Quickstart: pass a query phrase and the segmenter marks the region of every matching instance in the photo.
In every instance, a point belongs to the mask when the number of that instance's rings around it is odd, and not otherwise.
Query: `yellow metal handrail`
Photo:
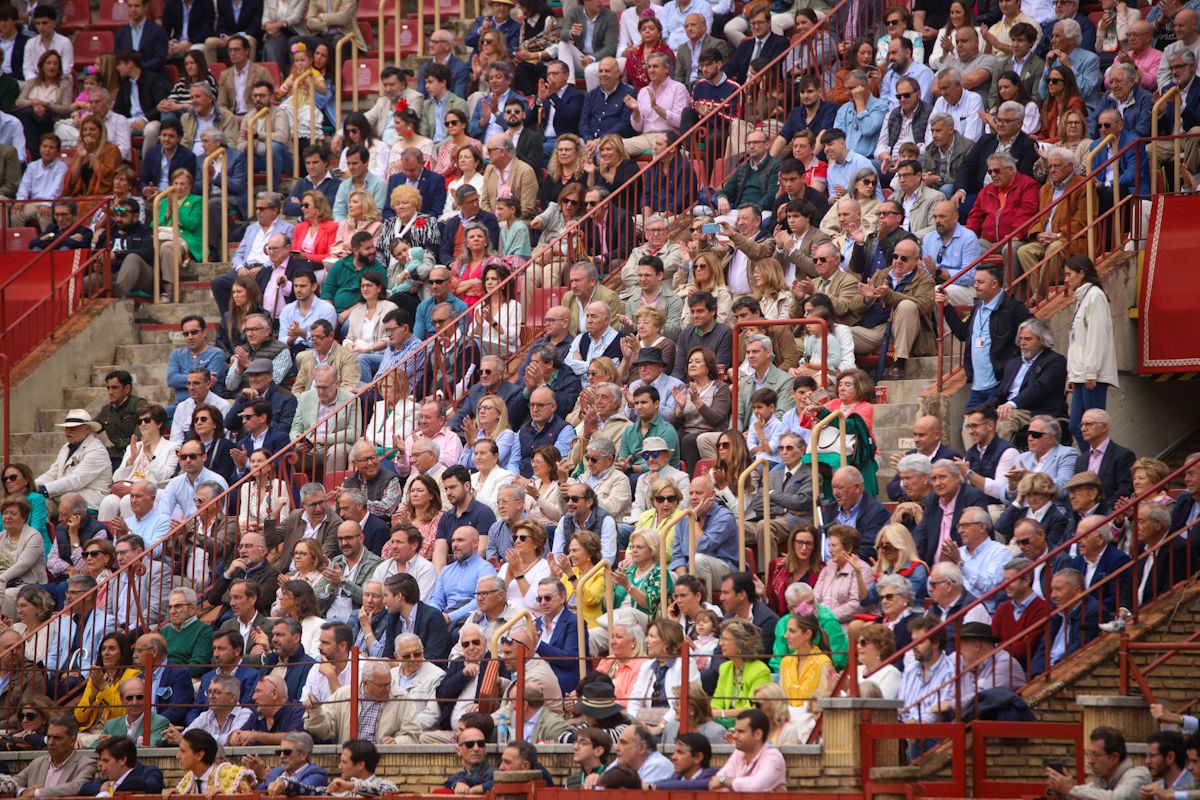
[[[614,587],[611,567],[607,561],[602,560],[580,576],[576,583],[576,604],[579,663],[579,670],[581,679],[585,676],[587,671],[587,660],[585,656],[587,649],[585,643],[586,633],[582,615],[582,595],[584,584],[596,573],[602,571],[605,575],[605,606],[607,610],[607,630],[611,633],[614,621]]]
[[[760,557],[764,565],[769,563],[769,547],[764,543],[773,539],[770,523],[769,474],[771,463],[766,457],[760,457],[739,474],[737,495],[738,505],[738,552],[739,572],[745,572],[745,542],[746,534],[745,505],[746,493],[745,488],[746,480],[756,471],[761,470],[764,502],[762,526],[759,547]]]
[[[812,444],[810,452],[812,467],[813,519],[815,524],[820,518],[820,505],[821,487],[819,472],[819,435],[822,430],[836,420],[838,424],[840,435],[839,443],[842,468],[848,465],[846,450],[847,435],[845,414],[840,409],[836,409],[815,423],[812,429],[810,440]]]
[[[221,166],[221,198],[222,260],[229,261],[228,246],[228,153],[226,147],[221,147],[204,158],[201,168],[202,184],[202,242],[203,256],[197,256],[198,261],[208,259],[209,247],[209,208],[210,188],[208,176],[209,165],[219,157]],[[176,302],[178,302],[178,275],[176,281]],[[253,195],[249,195],[249,201],[253,202]],[[252,167],[248,172],[253,173]]]
[[[1089,257],[1094,261],[1096,257],[1095,236],[1095,226],[1092,222],[1096,219],[1096,196],[1094,191],[1086,191],[1088,230],[1088,243]],[[1114,232],[1114,248],[1117,236],[1121,235],[1119,231],[1120,201],[1119,170],[1119,158],[1116,158],[1111,165],[1113,172],[1113,183],[1114,201],[1113,218],[1116,224],[1111,226]],[[1085,170],[1091,171],[1094,157],[1106,147],[1110,147],[1114,156],[1117,152],[1119,141],[1113,134],[1107,134],[1086,154]],[[1097,182],[1103,176],[1098,174]]]
[[[359,109],[359,95],[357,83],[358,53],[357,47],[353,46],[353,40],[358,32],[354,31],[346,34],[339,39],[334,47],[335,88],[334,92],[335,100],[335,128],[341,130],[341,113],[342,74],[343,63],[341,55],[342,48],[348,41],[352,44],[351,51],[352,74],[354,75],[352,107],[356,113]]]
[[[157,193],[152,200],[152,231],[154,243],[153,282],[153,293],[152,302],[158,303],[161,296],[161,250],[159,238],[159,210],[162,199],[170,195],[169,200],[171,208],[173,239],[173,244],[177,273],[181,266],[181,240],[178,217],[178,202],[175,198],[170,187]],[[179,303],[179,282],[177,274],[174,284],[174,302]]]
[[[254,155],[255,123],[261,118],[265,117],[266,121],[265,140],[266,183],[268,190],[274,186],[273,173],[273,137],[274,129],[273,120],[274,104],[255,112],[248,118],[246,134],[247,138],[246,152],[250,162],[247,166],[247,202],[253,202],[256,195],[254,189],[255,171],[253,159]]]
[[[492,646],[491,654],[493,658],[500,659],[500,653],[499,643],[502,635],[514,627],[520,622],[527,620],[527,624],[533,629],[535,624],[535,620],[533,616],[527,609],[521,608],[514,613],[511,618],[500,625],[492,635],[491,648]]]
[[[295,164],[303,165],[303,155],[300,151],[300,117],[299,88],[301,84],[307,81],[309,88],[310,119],[309,144],[313,143],[319,138],[317,134],[319,130],[316,119],[315,80],[311,70],[296,79],[291,88],[291,101],[293,112],[292,118],[294,122],[293,131],[293,159]]]
[[[1175,86],[1166,91],[1152,107],[1151,122],[1151,140],[1157,140],[1159,133],[1159,118],[1160,110],[1166,103],[1174,101],[1175,115],[1173,132],[1177,136],[1183,133],[1181,129],[1182,119],[1182,98],[1179,88]],[[1157,182],[1158,174],[1157,159],[1152,145],[1151,152],[1148,156],[1151,160],[1150,189],[1151,196],[1157,192]],[[1181,139],[1173,138],[1175,183],[1178,188],[1180,178]]]
[[[381,75],[386,66],[386,30],[385,26],[386,8],[392,0],[380,0],[378,10],[378,70]],[[397,63],[400,61],[400,36],[401,0],[396,0],[396,12],[394,17],[397,21],[395,28],[395,52],[394,57]]]

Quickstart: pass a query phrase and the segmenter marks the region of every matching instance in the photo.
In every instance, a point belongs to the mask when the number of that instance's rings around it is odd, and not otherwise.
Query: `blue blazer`
[[[1144,145],[1138,144],[1122,153],[1119,158],[1119,180],[1121,189],[1124,194],[1131,194],[1136,190],[1144,194],[1148,193],[1150,171]],[[1130,132],[1128,125],[1121,133],[1116,149],[1119,153],[1129,145],[1138,141],[1138,136]],[[1093,157],[1090,167],[1095,170],[1112,158],[1113,150],[1106,146]],[[1149,127],[1148,116],[1146,126]]]
[[[1185,132],[1200,124],[1200,87],[1194,79],[1184,97],[1182,116],[1182,127]],[[1174,103],[1165,106],[1165,110],[1160,117],[1159,125],[1160,135],[1170,135],[1174,133]],[[1163,93],[1176,85],[1173,81],[1164,88]]]
[[[382,557],[382,549],[390,538],[390,525],[373,514],[367,514],[364,530],[364,546],[373,553]]]
[[[426,658],[433,661],[446,659],[451,649],[451,641],[448,628],[442,613],[432,606],[419,600],[414,613],[413,632],[423,641]],[[400,628],[401,620],[400,615],[389,612],[384,651],[386,657],[393,657],[395,639],[402,632]]]
[[[565,694],[575,690],[579,680],[577,661],[580,654],[578,644],[578,623],[576,615],[570,609],[564,608],[555,626],[549,642],[538,642],[536,653],[546,659],[558,679],[561,691]],[[584,641],[585,655],[588,643],[585,623],[585,636]]]
[[[329,781],[327,773],[321,766],[310,763],[303,766],[293,779],[302,784],[313,787],[326,787]],[[284,770],[282,766],[277,766],[269,770],[265,779],[256,788],[263,791],[275,780],[282,776]]]
[[[732,55],[725,65],[725,72],[728,77],[739,84],[745,83],[753,55],[755,40],[753,36],[746,36],[734,51]],[[759,56],[766,61],[772,61],[789,47],[789,38],[773,32],[768,37]]]
[[[859,553],[860,557],[868,561],[876,556],[875,540],[879,530],[890,521],[891,514],[882,503],[872,495],[864,494],[859,509],[856,528],[861,534]],[[835,502],[822,506],[822,512],[826,528],[837,523],[838,508]]]
[[[271,425],[264,434],[262,446],[274,454],[289,444],[290,440],[287,434],[283,433]],[[253,448],[250,435],[245,434],[240,437],[235,446],[249,455]],[[235,470],[235,475],[238,479],[245,474],[246,470]]]
[[[937,546],[943,516],[939,499],[932,491],[924,501],[924,516],[913,532],[913,536],[919,558],[927,564],[933,564],[938,560]],[[951,532],[951,536],[955,543],[961,546],[962,542],[957,532],[957,524],[964,510],[972,506],[986,509],[990,502],[988,496],[973,486],[963,483],[955,500]]]
[[[238,679],[241,685],[240,689],[239,704],[248,705],[253,702],[253,692],[258,680],[261,676],[260,672],[253,668],[245,666],[238,666],[235,670],[234,676]],[[204,710],[208,703],[208,688],[217,673],[214,668],[201,676],[199,686],[195,696],[195,707],[189,710],[186,719],[187,724],[191,724]]]
[[[132,769],[117,788],[121,793],[144,794],[160,794],[164,786],[163,774],[159,768],[139,762]],[[79,792],[81,796],[94,796],[98,794],[103,786],[102,782],[93,780],[83,784]]]
[[[1154,101],[1151,93],[1135,84],[1133,90],[1133,104],[1127,107],[1122,113],[1124,121],[1124,131],[1134,135],[1130,138],[1141,137],[1146,137],[1150,136],[1152,111]],[[1117,102],[1109,92],[1102,97],[1096,113],[1090,121],[1093,136],[1099,139],[1098,122],[1099,113],[1105,110],[1117,108]]]
[[[142,57],[141,66],[143,70],[160,71],[165,66],[168,52],[168,35],[162,26],[152,20],[147,19],[144,24],[138,47],[134,48],[133,43],[132,29],[128,24],[116,31],[114,37],[115,53],[126,49],[135,49]]]
[[[19,81],[23,81],[25,77],[23,73],[23,65],[25,48],[27,42],[31,37],[21,31],[20,27],[18,26],[14,43],[11,62],[12,76]],[[117,52],[121,49],[118,45]]]
[[[253,37],[261,43],[263,34],[262,20],[264,3],[260,0],[243,0],[239,15],[234,12],[232,0],[220,0],[217,4],[217,33],[231,36],[237,33],[244,33]]]
[[[1051,503],[1042,520],[1042,524],[1049,548],[1053,549],[1064,542],[1067,537],[1067,532],[1070,528],[1070,520],[1064,512],[1055,504]],[[1015,525],[1025,518],[1027,513],[1027,508],[1010,503],[1006,505],[1004,511],[996,522],[994,528],[997,533],[1001,535],[1003,541],[1008,541],[1012,538]]]
[[[169,662],[165,666],[163,674],[155,691],[155,711],[170,720],[173,725],[184,726],[188,712],[195,699],[189,671],[185,668],[172,666]]]
[[[424,168],[418,179],[417,188],[422,198],[422,211],[435,217],[439,217],[444,209],[446,198],[446,183],[444,178],[431,170]],[[400,172],[389,178],[385,195],[389,198],[396,187],[406,184],[408,179],[404,173]],[[383,212],[383,219],[389,219],[395,217],[395,212],[390,207]]]
[[[1116,619],[1118,607],[1131,607],[1131,570],[1126,570],[1114,581],[1110,581],[1091,595],[1099,597],[1104,619]],[[1130,557],[1111,544],[1106,547],[1088,584],[1088,589],[1100,583],[1130,561]],[[1080,554],[1069,561],[1068,565],[1086,576],[1087,572],[1087,564]]]
[[[556,135],[578,131],[585,97],[585,93],[576,87],[568,84],[565,88],[561,97],[556,93],[550,94],[544,103],[535,103],[536,127],[544,133],[550,114],[550,110],[554,109],[554,128]]]
[[[272,412],[271,428],[288,436],[297,409],[297,400],[295,396],[274,386],[269,391],[266,399],[271,404]],[[226,431],[235,436],[240,436],[242,429],[242,422],[239,415],[244,406],[244,402],[239,394],[224,421]]]
[[[453,247],[462,221],[461,215],[455,215],[442,223],[441,243],[439,250],[439,264],[450,265],[454,259]],[[494,214],[481,208],[472,221],[482,224],[487,228],[493,249],[499,249],[500,243],[500,233],[498,219]]]
[[[451,69],[451,81],[449,85],[449,90],[458,97],[465,98],[470,94],[469,87],[471,71],[470,65],[451,54],[446,65]],[[428,60],[418,68],[416,87],[423,96],[428,96],[425,86],[425,73],[432,60]]]
[[[246,218],[247,164],[244,153],[230,147],[227,162],[228,167],[227,184],[230,205],[234,207],[242,217]],[[210,196],[216,196],[220,191],[221,179],[218,174],[213,180],[210,190]],[[199,173],[202,163],[201,159],[197,161],[194,171],[197,182],[195,191],[199,194],[202,190]]]
[[[1191,513],[1197,502],[1196,498],[1189,492],[1185,491],[1176,496],[1172,511],[1171,531],[1179,530],[1185,526]],[[1200,552],[1200,536],[1191,536],[1189,531],[1189,540],[1198,546],[1196,551]],[[1200,520],[1196,524],[1200,528]]]
[[[161,164],[163,151],[161,145],[156,144],[147,151],[146,158],[142,159],[139,178],[139,187],[144,188],[151,185],[156,187],[163,178]],[[169,162],[166,177],[169,183],[169,175],[179,168],[185,168],[195,176],[198,167],[197,160],[193,150],[178,145]],[[245,185],[245,177],[243,173],[243,189]]]
[[[203,44],[206,38],[214,36],[216,15],[214,3],[205,1],[194,0],[188,16],[187,25],[187,41],[196,44]],[[168,39],[182,40],[184,8],[182,0],[168,0],[163,13],[163,23]]]
[[[477,139],[484,141],[488,123],[482,116],[483,102],[478,102],[475,107],[468,125],[468,134]],[[503,117],[503,106],[511,100],[519,100],[524,107],[528,118],[529,108],[523,95],[511,88],[501,99],[499,108],[493,110],[497,117],[497,123],[501,128],[506,129],[507,125]],[[466,93],[458,95],[466,98]]]
[[[1068,656],[1099,635],[1098,622],[1098,605],[1094,597],[1086,596],[1081,603],[1072,608],[1065,616],[1068,627],[1065,652]],[[1046,636],[1038,637],[1038,644],[1030,663],[1028,675],[1033,678],[1045,672],[1048,658],[1046,652]],[[1049,640],[1051,644],[1064,623],[1064,614],[1051,614],[1048,623],[1050,630]]]
[[[316,663],[301,647],[287,667],[284,680],[287,686],[288,696],[288,701],[292,703],[299,702],[300,696],[310,670]],[[279,663],[279,657],[275,652],[271,652],[263,658],[260,677],[270,674]]]
[[[1104,497],[1111,503],[1122,497],[1133,497],[1132,468],[1137,456],[1131,451],[1118,445],[1110,439],[1108,447],[1101,460],[1098,472]],[[1085,443],[1076,461],[1075,473],[1087,471],[1091,447]]]

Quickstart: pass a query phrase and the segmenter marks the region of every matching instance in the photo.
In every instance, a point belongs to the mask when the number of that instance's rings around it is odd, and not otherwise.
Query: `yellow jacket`
[[[87,731],[95,727],[101,727],[109,721],[125,714],[124,706],[119,694],[120,683],[130,678],[140,677],[140,672],[132,668],[127,668],[103,690],[97,691],[94,682],[89,679],[85,686],[84,692],[74,710],[74,714],[81,730]]]

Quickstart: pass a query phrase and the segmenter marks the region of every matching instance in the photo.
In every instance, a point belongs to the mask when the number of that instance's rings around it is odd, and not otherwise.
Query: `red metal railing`
[[[1115,594],[1109,616],[1115,615],[1117,607],[1126,607],[1135,620],[1143,604],[1139,601],[1140,568],[1151,553],[1167,557],[1166,569],[1174,568],[1170,546],[1173,541],[1187,536],[1187,527],[1166,534],[1154,550],[1143,550],[1137,537],[1138,525],[1135,513],[1131,519],[1134,552],[1130,560],[1091,586],[1085,586],[1084,590],[1056,612],[1067,612],[1082,605],[1080,625],[1083,629],[1086,603],[1089,599],[1097,601],[1095,626],[1107,621],[1104,596]],[[1049,568],[1054,558],[1070,549],[1098,528],[1103,529],[1127,512],[1123,509],[1104,516],[1098,526],[1085,533],[1078,533],[1043,555],[1037,561],[955,612],[924,635],[914,637],[911,643],[882,661],[873,672],[888,664],[897,664],[916,645],[953,627],[955,636],[950,652],[961,653],[959,638],[962,623],[970,612],[982,604],[1003,599],[1009,582],[1033,575],[1039,566]],[[962,678],[971,672],[982,667],[995,653],[1035,637],[1041,638],[1045,661],[1045,675],[1050,675],[1056,665],[1050,664],[1051,640],[1050,615],[999,644],[976,665],[967,667],[960,663],[955,665],[953,676],[905,708],[919,707],[922,701],[938,693],[953,693],[956,719],[960,719],[962,711]],[[1153,498],[1187,470],[1189,464],[1184,464],[1153,486],[1139,494],[1127,507],[1136,509],[1136,504]],[[1186,560],[1185,576],[1192,576],[1191,549],[1185,547],[1183,556]],[[1130,579],[1128,596],[1122,591],[1121,584],[1126,578]],[[1009,672],[1009,686],[1015,673]]]

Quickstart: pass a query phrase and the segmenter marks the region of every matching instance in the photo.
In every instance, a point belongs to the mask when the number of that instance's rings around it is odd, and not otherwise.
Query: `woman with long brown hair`
[[[438,524],[443,513],[442,496],[438,482],[428,475],[421,474],[414,477],[408,488],[408,494],[397,515],[397,522],[414,525],[422,533],[422,544],[420,555],[427,559],[432,559]]]
[[[55,123],[69,115],[71,100],[71,78],[63,73],[62,59],[57,51],[47,50],[38,59],[37,74],[26,80],[13,107],[13,114],[21,121],[24,128],[26,145],[29,150],[34,150],[42,135],[53,132]]]
[[[92,117],[85,117],[80,123],[79,141],[65,176],[62,195],[68,197],[91,195],[105,195],[111,192],[113,172],[122,164],[122,156],[117,146],[108,142],[106,129],[102,121]]]
[[[217,346],[230,355],[236,347],[246,344],[242,328],[248,314],[262,312],[262,293],[254,278],[242,274],[236,278],[231,290],[229,308],[222,316],[217,333]]]
[[[680,440],[680,455],[689,475],[700,459],[698,439],[705,434],[710,434],[721,429],[727,422],[732,411],[732,397],[730,389],[720,377],[715,355],[710,349],[702,347],[695,347],[687,354],[685,373],[687,382],[685,386],[672,389],[675,401],[674,413],[668,421],[676,426]]]
[[[789,536],[786,552],[780,554],[771,565],[768,577],[769,583],[767,596],[764,601],[780,616],[790,613],[785,594],[787,587],[799,581],[813,587],[823,566],[820,559],[821,551],[818,545],[819,540],[815,526],[810,523],[800,523],[794,527]]]

